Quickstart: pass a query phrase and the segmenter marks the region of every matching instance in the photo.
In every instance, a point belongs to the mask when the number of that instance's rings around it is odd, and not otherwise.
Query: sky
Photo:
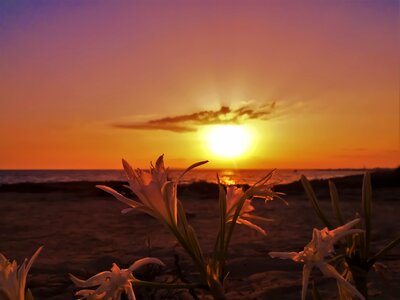
[[[184,168],[194,162],[209,159],[208,168],[339,168],[394,167],[400,166],[399,41],[399,1],[310,1],[77,1],[21,1],[0,2],[0,169],[113,169],[121,167],[121,157],[136,167],[145,167],[163,153],[169,167]],[[211,150],[210,134],[220,125],[233,125],[246,128],[250,141],[244,153],[236,157],[224,157]],[[225,144],[237,139],[233,134]]]

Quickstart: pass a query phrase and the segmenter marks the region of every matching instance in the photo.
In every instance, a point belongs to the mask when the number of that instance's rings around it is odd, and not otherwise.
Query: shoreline
[[[98,190],[94,187],[97,185],[106,185],[121,190],[126,189],[122,186],[128,181],[69,181],[33,182],[12,183],[0,184],[0,193],[6,192],[27,193],[58,192],[84,192],[91,193]],[[310,182],[314,187],[324,189],[327,185],[329,180],[333,181],[338,187],[353,188],[361,187],[363,175],[357,174],[355,175],[341,176],[324,179],[311,179]],[[371,173],[372,187],[377,188],[394,187],[400,183],[400,168],[390,170],[380,170]],[[195,181],[197,182],[179,184],[177,189],[188,189],[197,192],[204,192],[217,191],[217,184],[205,181]],[[301,182],[299,180],[288,183],[273,185],[279,192],[293,192],[297,194],[302,188]],[[238,184],[235,186],[249,186],[246,184]]]
[[[127,180],[123,170],[0,170],[0,185],[4,184],[27,183],[44,183],[67,182],[77,182],[122,181]],[[195,169],[188,173],[181,179],[180,183],[184,184],[188,184],[199,181],[203,181],[211,183],[217,183],[216,173],[218,173],[222,182],[228,183],[245,184],[253,184],[273,169],[252,169],[220,170]],[[321,178],[319,179],[327,178],[342,177],[351,175],[362,174],[366,171],[371,172],[389,172],[395,169],[369,169],[371,170],[349,169],[276,169],[274,177],[282,183],[290,183],[299,179],[301,173],[311,179]],[[169,175],[171,179],[177,179],[184,170],[173,170],[169,169]]]

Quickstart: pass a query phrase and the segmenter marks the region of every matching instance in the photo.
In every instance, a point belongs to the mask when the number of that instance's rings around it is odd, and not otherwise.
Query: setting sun
[[[244,154],[248,150],[251,143],[251,134],[248,129],[244,126],[236,125],[217,125],[210,128],[207,138],[208,138],[208,144],[209,148],[214,155],[224,158],[232,158],[240,156]]]

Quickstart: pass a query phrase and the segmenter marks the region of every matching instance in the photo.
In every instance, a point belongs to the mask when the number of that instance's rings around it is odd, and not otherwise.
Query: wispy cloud
[[[276,105],[274,101],[273,103],[256,106],[252,105],[246,105],[236,108],[232,108],[228,106],[223,106],[218,110],[206,110],[184,115],[173,116],[150,120],[142,122],[130,123],[119,123],[113,124],[113,127],[120,128],[142,130],[164,130],[176,132],[191,132],[196,131],[198,127],[202,125],[225,124],[241,124],[246,121],[255,119],[266,120],[271,119],[274,115]]]

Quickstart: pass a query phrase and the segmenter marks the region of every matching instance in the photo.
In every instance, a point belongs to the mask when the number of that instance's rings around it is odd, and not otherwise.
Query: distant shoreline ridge
[[[0,184],[33,183],[81,182],[127,181],[123,170],[0,170]],[[185,184],[201,181],[212,183],[217,183],[217,174],[222,182],[228,184],[254,184],[272,169],[239,169],[235,170],[207,169],[195,169],[185,174],[181,182]],[[392,169],[380,169],[277,169],[274,175],[274,181],[283,184],[297,181],[301,175],[305,175],[310,179],[322,179],[340,177],[352,175],[362,174],[368,171],[374,172],[381,171],[389,171]],[[177,179],[182,172],[180,169],[170,169],[169,172],[171,179]]]
[[[126,181],[124,170],[0,170],[0,184],[29,183],[86,182],[113,181]],[[253,184],[271,170],[265,169],[239,169],[235,170],[223,169],[194,169],[185,175],[181,182],[185,184],[200,181],[212,183],[216,183],[216,173],[225,184]],[[293,182],[298,180],[300,175],[304,175],[311,179],[323,179],[348,176],[351,175],[363,174],[367,171],[374,172],[378,172],[391,171],[396,169],[384,168],[376,168],[372,169],[277,169],[274,176],[275,181],[284,184]],[[170,169],[169,173],[172,179],[178,178],[182,171],[181,169]]]

